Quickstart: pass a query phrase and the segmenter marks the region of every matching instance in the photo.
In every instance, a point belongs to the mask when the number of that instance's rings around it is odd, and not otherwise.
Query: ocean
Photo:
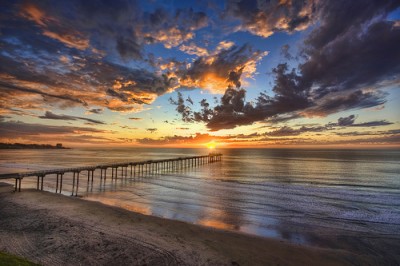
[[[99,171],[95,171],[95,181],[93,187],[87,187],[85,181],[81,182],[79,194],[83,199],[97,201],[144,214],[183,221],[206,226],[261,236],[287,240],[294,243],[334,246],[337,241],[345,238],[352,241],[353,237],[362,237],[366,239],[379,238],[400,243],[400,150],[386,149],[216,149],[224,155],[222,161],[174,171],[170,170],[148,176],[121,178],[114,182],[109,177],[104,186],[99,181]],[[125,148],[107,149],[93,148],[79,149],[61,150],[0,150],[0,173],[4,173],[92,165],[113,162],[138,161],[208,154],[207,149],[167,149]],[[45,190],[55,191],[55,176],[45,176]],[[23,179],[22,188],[36,188],[36,177]],[[71,177],[66,175],[63,188],[64,195],[71,195]],[[81,176],[82,180],[86,180],[87,174],[82,171]]]

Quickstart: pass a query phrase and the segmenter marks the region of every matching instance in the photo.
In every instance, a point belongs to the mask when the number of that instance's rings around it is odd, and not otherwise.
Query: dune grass
[[[0,265],[5,266],[17,266],[15,265],[22,266],[38,266],[38,264],[33,263],[27,260],[14,255],[13,255],[3,252],[0,251]]]

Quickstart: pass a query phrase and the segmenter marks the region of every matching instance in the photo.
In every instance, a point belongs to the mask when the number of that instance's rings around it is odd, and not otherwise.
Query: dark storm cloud
[[[325,115],[345,110],[371,107],[379,105],[385,102],[385,94],[376,90],[386,81],[399,77],[400,69],[400,52],[394,44],[400,42],[400,28],[393,26],[393,22],[385,21],[385,15],[400,4],[393,1],[363,1],[321,1],[317,6],[317,13],[320,20],[319,24],[309,35],[305,40],[302,52],[305,62],[298,65],[297,89],[313,100],[312,106],[303,112],[309,115]],[[293,77],[287,76],[286,80],[282,76],[282,84],[293,81]],[[374,91],[363,90],[375,87]]]
[[[244,30],[263,37],[268,37],[278,31],[292,32],[296,30],[302,30],[308,27],[312,20],[314,13],[314,1],[272,1],[240,0],[227,0],[227,15],[232,16],[241,20],[240,26],[238,26],[238,30]]]
[[[35,22],[45,36],[57,40],[68,47],[83,50],[93,47],[99,49],[106,50],[111,53],[114,51],[119,53],[122,58],[132,58],[136,59],[141,58],[142,45],[136,37],[135,33],[137,32],[135,20],[140,19],[140,8],[135,1],[129,1],[119,0],[111,2],[105,1],[98,1],[94,2],[90,1],[73,0],[64,2],[42,1],[26,1],[20,4],[16,4],[17,12],[24,18]]]
[[[399,76],[400,66],[400,53],[395,44],[400,41],[400,27],[393,27],[393,22],[379,20],[375,17],[370,17],[361,24],[344,24],[349,26],[336,34],[339,34],[334,38],[334,32],[328,39],[326,31],[330,32],[335,30],[329,28],[338,26],[323,24],[322,28],[319,28],[311,33],[310,37],[305,42],[307,45],[303,53],[309,58],[305,63],[299,66],[302,74],[303,85],[313,85],[318,84],[319,88],[314,91],[314,97],[318,98],[323,97],[331,92],[342,91],[364,88],[370,86],[374,87],[383,81],[392,79]],[[376,16],[389,11],[385,9],[386,5],[382,7],[376,6]],[[361,11],[364,7],[365,1],[353,1],[345,3],[359,4]],[[346,22],[347,17],[336,17],[335,21],[343,19]],[[351,9],[341,7],[341,10],[349,11]],[[332,3],[338,3],[342,1],[332,1]],[[327,11],[321,13],[324,15]],[[349,14],[350,17],[356,17]]]
[[[176,109],[177,112],[182,115],[182,120],[185,122],[192,122],[193,120],[191,117],[192,113],[191,109],[185,105],[185,101],[183,98],[182,94],[179,92],[178,93],[178,99],[176,100],[169,98],[170,103],[177,106]]]
[[[144,19],[143,31],[145,39],[148,43],[152,43],[159,42],[163,43],[166,48],[176,47],[185,41],[192,39],[194,36],[194,31],[206,26],[208,23],[208,17],[204,12],[198,11],[194,11],[192,8],[188,9],[178,9],[173,12],[170,12],[165,9],[157,8],[154,12],[145,14]]]
[[[119,53],[123,58],[127,58],[140,59],[142,58],[141,52],[141,46],[136,42],[136,38],[135,38],[118,37],[116,47]]]
[[[104,122],[97,120],[87,118],[83,117],[74,116],[66,115],[58,115],[53,113],[49,111],[46,111],[44,116],[39,116],[39,118],[44,119],[63,120],[72,121],[81,120],[89,122],[95,124],[105,124]]]
[[[104,107],[117,111],[130,111],[141,108],[137,105],[152,103],[160,95],[177,87],[176,79],[159,74],[145,66],[147,58],[143,53],[143,48],[147,41],[148,36],[155,36],[153,41],[173,46],[193,37],[193,31],[207,25],[208,18],[205,14],[191,9],[165,10],[162,20],[157,24],[156,19],[149,19],[147,13],[143,12],[136,1],[117,0],[112,2],[106,1],[88,1],[76,0],[60,2],[48,1],[28,1],[6,1],[2,7],[2,15],[0,19],[0,44],[2,51],[0,55],[0,76],[2,80],[2,86],[14,90],[13,95],[2,92],[1,96],[9,106],[19,106],[24,108],[29,105],[17,100],[27,93],[43,95],[43,102],[35,98],[29,107],[38,109],[51,106],[56,106],[63,109],[81,104],[85,106],[94,105]],[[123,65],[134,60],[136,67],[128,67]],[[25,103],[30,100],[25,97]]]
[[[30,88],[26,88],[6,83],[0,81],[0,87],[6,90],[12,90],[29,93],[36,94],[43,96],[45,96],[73,102],[85,105],[86,107],[87,103],[85,101],[72,97],[68,95],[60,95],[48,93],[40,90]]]
[[[33,93],[48,97],[43,99],[45,102],[52,103],[58,99],[64,101],[58,105],[70,106],[75,104],[103,106],[113,110],[117,110],[123,107],[127,110],[131,110],[136,107],[125,104],[145,104],[150,103],[159,95],[176,86],[176,80],[163,75],[158,75],[153,72],[143,69],[133,69],[101,60],[94,55],[85,55],[78,53],[74,56],[64,57],[57,55],[52,56],[42,50],[41,54],[46,57],[38,59],[35,50],[41,51],[41,47],[27,47],[23,58],[19,50],[24,49],[24,45],[18,43],[12,44],[6,42],[4,53],[0,54],[0,60],[5,63],[0,65],[0,75],[5,76],[0,84],[4,88],[22,93]],[[5,95],[11,103],[17,104],[18,94],[16,95]],[[119,103],[111,103],[104,98],[105,94],[122,101]],[[24,84],[24,87],[15,84]]]
[[[368,108],[380,105],[386,102],[387,93],[379,90],[391,84],[396,84],[400,79],[400,50],[397,46],[400,41],[400,27],[396,27],[393,22],[386,20],[386,15],[400,5],[399,1],[366,1],[362,0],[350,1],[340,1],[321,1],[315,4],[313,13],[319,20],[315,27],[305,39],[301,50],[302,60],[297,68],[289,69],[287,62],[279,64],[271,71],[274,76],[273,97],[262,92],[254,103],[245,102],[245,91],[239,88],[235,89],[228,87],[218,106],[212,107],[207,106],[207,116],[202,115],[204,109],[194,114],[184,104],[180,106],[181,114],[186,121],[204,121],[210,130],[230,129],[242,125],[248,125],[255,122],[292,114],[294,118],[301,116],[322,116],[346,110]],[[268,21],[255,2],[243,1],[234,1],[228,9],[245,22],[246,29],[261,36],[269,30],[261,24],[257,24],[255,18],[260,15],[263,21]],[[287,20],[288,30],[295,30],[290,25],[292,20]],[[276,3],[269,3],[266,8],[270,7]],[[301,9],[301,3],[298,8],[294,7],[297,11]],[[292,14],[290,18],[300,18]]]
[[[194,112],[185,104],[181,95],[178,95],[178,100],[170,102],[177,105],[177,111],[181,114],[184,121],[188,122],[192,121],[205,122],[208,128],[213,131],[233,128],[240,125],[246,125],[272,117],[281,114],[288,113],[308,107],[310,104],[306,93],[299,88],[299,78],[294,71],[287,71],[287,64],[281,64],[276,68],[272,70],[275,76],[275,85],[273,89],[275,96],[271,97],[263,93],[260,94],[255,103],[245,102],[246,91],[244,89],[229,87],[221,98],[219,104],[212,108],[208,102],[204,100],[200,102],[202,109],[200,112]]]
[[[354,124],[355,119],[356,119],[355,115],[351,115],[347,117],[340,117],[338,120],[337,125],[340,126],[348,126]]]
[[[107,95],[117,98],[124,102],[127,102],[128,100],[128,95],[124,93],[120,93],[112,89],[107,89],[106,94],[107,92]]]
[[[336,92],[327,94],[324,98],[315,101],[313,106],[304,111],[307,115],[312,115],[323,116],[334,113],[351,109],[358,109],[367,108],[371,107],[378,106],[386,102],[385,96],[388,94],[381,91],[369,91],[357,90],[355,91],[343,91],[339,93]]]

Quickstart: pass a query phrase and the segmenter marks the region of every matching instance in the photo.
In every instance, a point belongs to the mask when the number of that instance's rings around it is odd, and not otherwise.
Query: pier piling
[[[222,154],[211,154],[202,156],[182,157],[172,159],[156,160],[122,163],[106,164],[94,166],[58,169],[6,174],[0,174],[0,180],[15,178],[15,183],[14,192],[21,192],[22,180],[25,177],[37,177],[36,186],[37,190],[44,190],[44,177],[47,175],[56,174],[56,178],[55,193],[62,193],[63,183],[63,177],[65,173],[72,173],[72,189],[71,196],[78,196],[79,190],[80,171],[87,171],[87,191],[90,185],[93,189],[94,173],[97,169],[100,169],[100,186],[105,185],[107,176],[107,169],[111,167],[111,179],[116,181],[118,178],[118,168],[121,168],[121,179],[128,179],[128,168],[130,165],[130,178],[135,177],[142,177],[145,175],[152,175],[161,173],[164,171],[169,171],[180,170],[186,168],[203,165],[207,163],[214,163],[222,160]]]

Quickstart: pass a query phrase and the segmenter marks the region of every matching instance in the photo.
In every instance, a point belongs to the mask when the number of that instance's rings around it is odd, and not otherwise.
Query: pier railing
[[[44,178],[49,175],[56,175],[56,184],[55,193],[61,193],[63,188],[63,176],[67,173],[72,173],[72,194],[70,195],[77,196],[78,194],[80,177],[81,172],[87,172],[87,181],[89,186],[90,182],[93,186],[94,174],[95,170],[100,170],[100,183],[106,181],[108,169],[111,169],[111,180],[118,179],[118,170],[120,170],[120,177],[129,177],[143,176],[149,174],[160,173],[166,170],[175,170],[182,169],[186,167],[192,167],[210,163],[217,162],[222,160],[222,154],[216,153],[211,153],[211,154],[200,156],[182,157],[169,159],[153,160],[130,162],[112,163],[89,166],[57,169],[33,171],[17,173],[4,174],[0,174],[0,180],[5,179],[15,179],[15,186],[14,191],[21,192],[22,180],[26,177],[37,177],[37,184],[36,188],[39,190],[43,190]],[[130,173],[128,176],[128,169],[130,166]]]

